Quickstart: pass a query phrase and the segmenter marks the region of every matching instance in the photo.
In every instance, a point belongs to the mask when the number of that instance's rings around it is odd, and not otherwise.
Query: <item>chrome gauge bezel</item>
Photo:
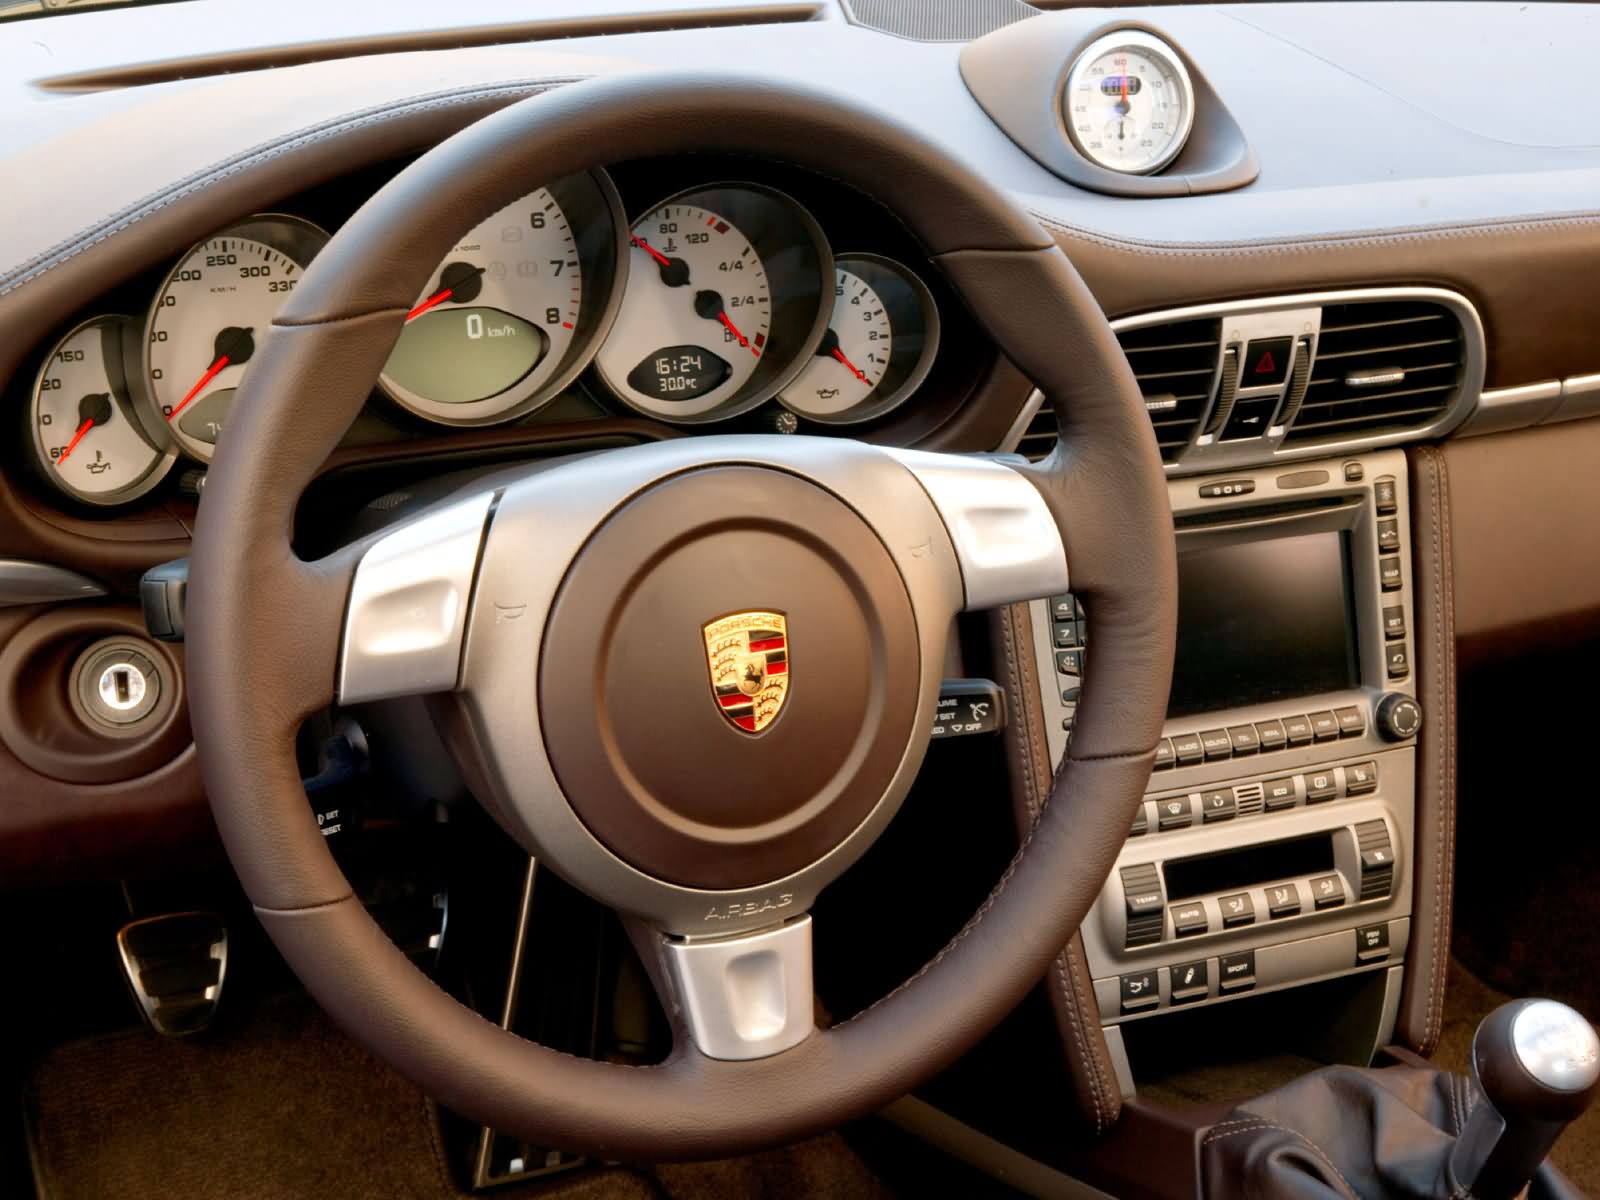
[[[783,406],[804,419],[826,425],[854,425],[885,416],[905,402],[926,379],[937,356],[941,330],[939,312],[933,294],[916,272],[902,263],[882,255],[864,252],[848,252],[835,255],[834,268],[852,271],[874,290],[884,302],[882,278],[890,277],[906,288],[911,300],[919,307],[920,341],[904,337],[896,327],[895,312],[890,311],[891,339],[890,364],[881,380],[862,402],[834,414],[808,411],[803,404],[786,392],[776,397]],[[856,269],[865,266],[877,278],[870,278]],[[833,305],[829,303],[826,317],[831,322]]]
[[[1195,89],[1183,59],[1168,41],[1144,30],[1124,27],[1099,36],[1083,48],[1074,58],[1056,102],[1057,115],[1072,146],[1086,161],[1097,167],[1123,175],[1138,176],[1157,174],[1170,165],[1182,152],[1192,132],[1195,119]],[[1160,157],[1140,168],[1130,169],[1103,161],[1083,144],[1069,112],[1070,98],[1090,66],[1103,55],[1125,48],[1137,49],[1163,61],[1181,87],[1183,99],[1181,124],[1169,147]]]
[[[460,427],[483,427],[516,420],[540,409],[569,387],[597,354],[622,304],[629,266],[627,251],[629,224],[618,192],[608,173],[598,168],[530,188],[529,195],[546,188],[564,213],[576,245],[583,283],[575,331],[554,370],[540,370],[541,363],[510,387],[480,400],[456,403],[433,400],[404,387],[385,372],[377,380],[380,391],[401,408],[433,424]],[[512,208],[525,202],[526,196],[505,208]]]
[[[315,223],[298,216],[282,213],[258,213],[197,239],[176,260],[157,289],[145,318],[142,334],[141,367],[142,393],[148,408],[147,424],[157,424],[183,453],[202,463],[209,463],[214,451],[214,445],[188,435],[164,413],[160,390],[155,385],[151,350],[155,320],[178,273],[197,251],[207,243],[219,238],[234,237],[267,245],[295,263],[302,273],[329,240],[329,234]],[[288,299],[286,293],[279,306]]]
[[[772,329],[762,363],[738,391],[716,406],[698,413],[685,413],[659,407],[638,396],[623,378],[614,378],[604,362],[607,347],[602,345],[594,360],[595,372],[608,391],[628,408],[647,417],[675,425],[697,425],[723,421],[748,412],[777,395],[800,372],[824,334],[831,314],[834,282],[833,254],[824,232],[809,211],[780,189],[740,180],[698,184],[651,203],[628,221],[628,235],[641,220],[665,207],[678,204],[702,207],[727,219],[747,239],[762,260],[768,278]],[[627,299],[625,293],[611,335],[626,319]],[[780,319],[786,324],[780,336]]]
[[[112,507],[128,503],[149,493],[168,476],[178,456],[177,447],[159,430],[150,426],[148,405],[144,398],[135,339],[140,337],[143,328],[136,318],[122,314],[111,313],[95,315],[76,324],[53,340],[32,381],[26,415],[35,465],[42,476],[60,493],[79,503],[96,507]],[[114,403],[135,427],[141,439],[148,444],[155,459],[134,482],[108,492],[90,493],[76,487],[61,474],[40,436],[38,409],[43,385],[58,351],[92,327],[113,324],[117,327],[116,361],[123,377],[119,397],[117,381],[108,376],[107,383]]]

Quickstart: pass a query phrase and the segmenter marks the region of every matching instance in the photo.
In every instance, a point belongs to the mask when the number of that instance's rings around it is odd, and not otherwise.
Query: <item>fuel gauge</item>
[[[56,488],[75,499],[93,505],[113,505],[137,498],[159,483],[175,460],[176,450],[156,441],[142,426],[130,394],[129,352],[139,337],[139,324],[127,316],[110,315],[93,318],[72,329],[55,345],[41,367],[32,392],[29,419],[35,453],[42,472]]]

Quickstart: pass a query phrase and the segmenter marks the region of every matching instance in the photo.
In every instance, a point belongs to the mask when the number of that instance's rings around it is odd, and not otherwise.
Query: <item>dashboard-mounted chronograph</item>
[[[701,188],[670,198],[632,224],[629,241],[629,275],[619,314],[595,361],[599,377],[625,404],[652,416],[680,422],[716,421],[743,412],[776,394],[799,372],[824,332],[832,289],[832,258],[817,223],[788,197],[768,188],[740,184]]]
[[[1186,143],[1195,118],[1193,84],[1181,58],[1167,41],[1141,30],[1123,28],[1096,39],[1080,53],[1069,72],[1061,102],[1068,134],[1075,148],[1097,166],[1130,175],[1148,175],[1162,170],[1176,158]]]

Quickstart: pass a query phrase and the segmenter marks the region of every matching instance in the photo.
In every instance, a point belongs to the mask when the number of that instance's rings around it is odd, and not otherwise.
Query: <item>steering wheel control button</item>
[[[978,679],[948,679],[941,683],[932,735],[936,739],[996,732],[1005,726],[1005,714],[1003,695],[999,686],[990,680]]]
[[[339,697],[343,704],[450,690],[457,686],[466,616],[484,528],[494,497],[486,491],[417,518],[371,545],[358,564],[351,587],[339,673]]]
[[[1062,622],[1074,620],[1076,616],[1075,599],[1070,593],[1051,597],[1049,602],[1052,621]]]
[[[1121,1013],[1126,1014],[1148,1011],[1160,1007],[1159,988],[1156,969],[1150,969],[1136,973],[1121,975],[1120,980]]]
[[[1158,822],[1158,830],[1162,832],[1189,827],[1193,822],[1192,798],[1188,796],[1167,797],[1157,802]]]
[[[1284,777],[1265,781],[1262,785],[1264,811],[1269,812],[1294,807],[1297,801],[1297,791],[1295,781],[1292,777]]]
[[[1370,761],[1351,765],[1344,768],[1345,782],[1344,791],[1346,796],[1355,796],[1368,794],[1376,790],[1378,785],[1377,762]]]
[[[1312,878],[1309,883],[1315,911],[1321,911],[1343,906],[1346,898],[1343,882],[1337,873]]]
[[[1170,982],[1169,995],[1172,1004],[1180,1004],[1203,999],[1209,995],[1208,970],[1208,960],[1202,959],[1197,961],[1175,965],[1170,968]]]
[[[1210,761],[1230,758],[1232,751],[1232,741],[1226,729],[1213,729],[1200,734],[1206,760]]]
[[[1334,714],[1338,724],[1339,733],[1341,737],[1358,737],[1365,733],[1366,729],[1364,713],[1359,706],[1349,706],[1334,710]]]
[[[1171,739],[1178,766],[1188,766],[1202,761],[1205,756],[1204,742],[1198,733],[1178,735]]]
[[[1083,666],[1083,650],[1065,650],[1056,652],[1056,662],[1057,670],[1061,675],[1077,676],[1082,674]]]
[[[1271,919],[1279,919],[1297,915],[1301,912],[1301,904],[1297,885],[1290,883],[1270,886],[1265,889],[1268,907],[1268,914]]]
[[[1206,824],[1231,820],[1237,815],[1237,809],[1235,795],[1231,787],[1203,792],[1201,796],[1202,821]]]
[[[1284,725],[1280,719],[1262,722],[1256,722],[1255,728],[1260,747],[1263,752],[1272,752],[1282,749],[1286,744],[1286,733]]]
[[[1387,693],[1380,700],[1375,711],[1375,721],[1379,734],[1387,741],[1399,741],[1411,738],[1419,732],[1423,721],[1422,711],[1417,701],[1402,693]]]
[[[1245,892],[1220,896],[1218,902],[1224,930],[1247,926],[1255,922],[1255,914],[1251,895]]]
[[[1390,954],[1389,932],[1387,924],[1378,924],[1359,928],[1355,931],[1356,945],[1356,964],[1362,964],[1386,960]]]
[[[1172,905],[1170,909],[1175,937],[1180,938],[1202,934],[1209,931],[1209,922],[1205,906],[1202,902],[1193,901]]]
[[[1291,355],[1292,339],[1287,337],[1278,337],[1250,341],[1245,351],[1239,384],[1240,388],[1277,385],[1282,383],[1287,376]]]
[[[705,467],[671,475],[634,495],[597,528],[571,562],[549,609],[537,671],[540,719],[549,760],[573,813],[605,849],[641,873],[683,887],[724,891],[770,885],[823,859],[861,825],[888,790],[916,733],[922,662],[916,623],[903,579],[882,541],[858,514],[827,490],[785,471],[743,465]],[[759,728],[736,727],[724,709],[763,698],[779,652],[761,622],[706,640],[733,613],[782,617],[784,701]],[[708,670],[708,655],[731,654],[728,680]]]
[[[695,1046],[712,1059],[739,1061],[767,1057],[795,1046],[813,1030],[812,933],[809,915],[773,929],[737,937],[689,942],[669,938],[662,943]]]
[[[1255,960],[1254,950],[1238,953],[1221,955],[1218,960],[1218,988],[1220,993],[1225,995],[1253,989],[1256,983]]]

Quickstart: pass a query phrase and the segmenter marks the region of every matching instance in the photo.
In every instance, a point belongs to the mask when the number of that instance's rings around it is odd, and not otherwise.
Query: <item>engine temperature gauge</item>
[[[1072,67],[1062,96],[1063,116],[1072,142],[1079,152],[1097,165],[1126,174],[1153,174],[1170,164],[1184,148],[1194,120],[1193,86],[1184,64],[1172,47],[1158,37],[1136,30],[1117,30],[1096,40],[1083,50]]]

